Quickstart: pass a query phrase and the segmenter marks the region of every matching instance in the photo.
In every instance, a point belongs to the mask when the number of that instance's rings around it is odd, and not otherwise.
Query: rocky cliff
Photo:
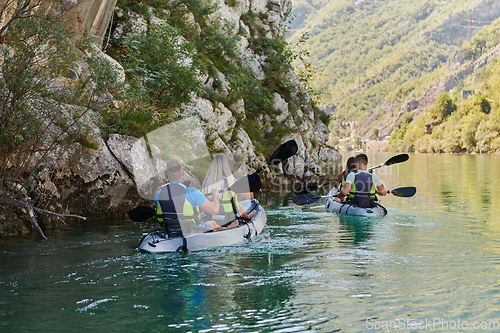
[[[96,112],[84,111],[85,116],[80,121],[91,128],[89,138],[98,145],[91,150],[77,144],[66,154],[53,157],[51,162],[38,167],[36,191],[29,194],[32,201],[37,201],[37,195],[50,193],[50,200],[45,208],[62,213],[70,213],[97,217],[122,215],[131,208],[149,202],[165,179],[165,161],[172,156],[162,146],[161,142],[173,142],[178,145],[186,141],[176,141],[173,132],[162,132],[161,137],[151,133],[141,138],[117,134],[103,138],[100,129],[100,116]],[[282,185],[304,180],[316,182],[333,176],[340,161],[340,155],[326,145],[329,134],[327,126],[316,117],[311,100],[301,85],[294,72],[290,70],[285,75],[292,84],[287,94],[273,93],[272,102],[276,115],[262,114],[258,121],[271,124],[266,129],[270,134],[276,126],[288,128],[287,134],[275,142],[275,147],[267,147],[270,151],[289,139],[295,139],[299,147],[298,153],[284,163],[262,174],[265,186],[284,189]],[[205,143],[207,152],[222,152],[227,154],[240,175],[253,172],[257,167],[264,165],[268,157],[256,151],[255,143],[243,127],[237,125],[236,116],[246,118],[245,102],[242,98],[229,106],[202,96],[192,95],[189,103],[185,103],[174,111],[181,121],[194,120],[189,132],[201,132],[199,137]],[[264,82],[270,78],[263,69],[268,59],[249,45],[250,27],[242,21],[242,16],[251,13],[261,14],[254,24],[270,39],[284,35],[283,24],[291,9],[291,0],[242,0],[234,3],[230,6],[223,2],[218,3],[218,10],[210,15],[213,19],[232,23],[236,32],[240,35],[240,54],[245,55],[241,61],[247,64],[255,77]],[[83,2],[65,1],[54,6],[63,13],[67,29],[74,32],[90,31],[102,49],[106,45],[111,21],[124,13],[124,9],[116,7],[116,0],[88,0]],[[116,41],[141,29],[148,29],[149,25],[159,20],[152,10],[145,15],[132,12],[127,13],[128,21],[112,25],[112,38]],[[187,179],[192,186],[200,186],[203,175],[196,170],[195,159],[178,153],[186,167]],[[223,72],[217,71],[199,78],[208,87],[217,81],[219,94],[230,89]],[[25,231],[16,219],[6,219],[15,222],[18,226],[0,222],[0,235]],[[119,80],[124,80],[123,67],[114,59],[98,49],[101,58],[118,71]],[[50,218],[45,218],[45,226],[59,223]],[[68,109],[79,108],[67,104]],[[291,191],[292,187],[288,186],[286,190]]]

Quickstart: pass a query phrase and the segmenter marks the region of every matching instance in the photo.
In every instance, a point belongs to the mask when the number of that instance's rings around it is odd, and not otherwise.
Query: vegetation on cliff
[[[378,117],[387,119],[396,117],[397,113],[384,114],[380,107],[387,103],[393,103],[397,111],[411,95],[418,97],[444,72],[448,58],[468,37],[478,31],[477,27],[487,25],[500,15],[500,7],[497,2],[486,0],[472,3],[466,0],[445,1],[435,0],[416,1],[386,0],[365,1],[345,0],[332,2],[324,0],[302,0],[297,2],[293,12],[298,17],[291,27],[296,29],[290,40],[299,39],[304,32],[310,36],[304,47],[311,52],[311,62],[317,70],[327,75],[318,76],[313,86],[325,92],[326,97],[321,104],[332,112],[331,132],[341,137],[350,136],[351,127],[342,125],[343,121],[357,122],[356,129],[367,138],[378,132],[378,122],[372,121]],[[470,49],[463,52],[469,57],[476,57],[476,52],[489,46],[484,44],[476,45],[466,43]],[[495,39],[490,39],[486,44],[496,44]],[[383,130],[380,135],[388,135]]]
[[[240,17],[247,31],[235,30],[235,26],[217,18],[217,5],[209,1],[117,1],[117,16],[110,32],[115,38],[111,38],[105,55],[93,40],[94,36],[82,36],[81,30],[72,35],[63,28],[61,9],[48,0],[27,0],[26,2],[8,1],[0,7],[0,69],[0,100],[1,104],[0,117],[0,197],[30,201],[39,206],[55,201],[57,190],[51,191],[53,173],[61,167],[58,161],[62,159],[75,163],[90,149],[98,148],[112,132],[140,137],[153,130],[183,117],[183,107],[195,97],[201,97],[211,101],[213,105],[222,104],[233,113],[236,128],[244,129],[254,144],[258,153],[266,154],[275,147],[275,143],[288,134],[294,133],[302,122],[300,109],[314,105],[294,78],[291,62],[299,56],[284,39],[283,32],[273,30],[266,13],[249,12]],[[240,42],[242,33],[249,45],[248,49],[258,57],[264,75],[260,78],[242,53]],[[286,118],[277,120],[278,111],[275,106],[276,95],[282,96],[287,104]],[[114,32],[120,23],[130,30],[119,37]],[[327,121],[322,111],[316,108],[314,113],[317,118]],[[42,179],[51,186],[40,188],[38,180]],[[216,152],[208,132],[207,139],[212,152]],[[243,100],[243,111],[233,105]],[[292,127],[282,124],[293,118]]]
[[[240,52],[240,35],[232,24],[211,19],[217,8],[215,3],[190,0],[181,2],[159,1],[139,4],[134,1],[120,0],[117,5],[124,13],[116,22],[115,29],[121,23],[132,24],[130,14],[144,15],[149,21],[148,28],[138,33],[128,34],[123,38],[113,38],[107,52],[117,58],[123,65],[127,74],[127,93],[131,98],[130,108],[110,109],[104,113],[105,130],[126,134],[139,135],[182,117],[178,108],[189,102],[193,94],[210,100],[214,104],[220,103],[233,112],[237,127],[243,128],[249,135],[260,154],[270,147],[269,142],[279,140],[285,135],[298,129],[281,125],[276,118],[278,112],[273,105],[273,94],[277,92],[286,99],[291,116],[304,105],[305,96],[300,96],[300,92],[287,74],[292,70],[291,63],[297,56],[281,34],[271,34],[255,22],[266,22],[265,14],[249,12],[242,16],[242,20],[249,30],[248,40],[250,49],[265,60],[263,66],[265,79],[258,78],[249,66],[243,60],[246,56]],[[235,112],[232,107],[239,99],[244,101],[244,112]],[[208,85],[200,78],[204,77],[216,78]],[[327,121],[322,112],[317,109],[316,115]],[[224,77],[224,81],[217,79],[220,72]]]
[[[99,59],[92,56],[93,50],[82,44],[79,49],[72,45],[71,37],[62,27],[61,18],[49,11],[43,6],[44,2],[27,1],[15,7],[12,2],[5,3],[1,9],[3,21],[0,29],[3,33],[0,44],[0,197],[24,200],[33,192],[40,192],[35,196],[41,200],[40,205],[50,199],[51,195],[36,187],[35,178],[51,176],[45,172],[52,167],[57,167],[58,158],[68,153],[78,155],[82,150],[74,150],[74,144],[78,143],[80,148],[95,148],[97,144],[88,137],[90,129],[86,122],[89,111],[97,106],[99,97],[105,92],[106,84],[97,80],[91,81],[89,76],[74,79],[74,62],[85,52],[90,55],[87,59],[91,75],[97,73]],[[23,5],[30,4],[27,10]],[[49,160],[51,165],[45,165]]]
[[[411,121],[407,118],[402,120],[400,127],[396,129],[391,137],[391,146],[399,151],[436,152],[459,153],[465,152],[478,153],[491,153],[500,151],[500,62],[498,58],[494,58],[488,65],[476,71],[464,80],[448,93],[442,92],[432,107],[428,108],[425,114]],[[487,51],[500,43],[500,19],[497,19],[490,25],[479,32],[470,42],[466,42],[460,47],[467,62],[471,62],[476,60]],[[462,95],[464,90],[473,91],[473,95],[467,98]]]

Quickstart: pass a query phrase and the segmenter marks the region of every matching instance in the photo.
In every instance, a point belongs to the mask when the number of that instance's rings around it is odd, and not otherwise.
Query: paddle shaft
[[[330,195],[322,196],[318,196],[303,194],[297,194],[292,196],[292,200],[295,204],[300,205],[304,205],[313,203],[317,201],[321,198],[332,198],[336,196]],[[389,190],[386,192],[399,197],[412,197],[416,192],[416,187],[402,187],[404,188],[398,188],[393,190]]]

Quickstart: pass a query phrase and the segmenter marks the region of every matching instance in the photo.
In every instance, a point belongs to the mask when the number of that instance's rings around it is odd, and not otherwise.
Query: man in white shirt
[[[355,163],[357,171],[349,173],[344,186],[335,199],[338,202],[342,202],[342,199],[347,196],[348,202],[355,205],[366,208],[374,205],[376,198],[376,194],[384,197],[387,193],[383,184],[379,176],[372,172],[367,170],[368,158],[365,154],[360,154],[355,157]]]

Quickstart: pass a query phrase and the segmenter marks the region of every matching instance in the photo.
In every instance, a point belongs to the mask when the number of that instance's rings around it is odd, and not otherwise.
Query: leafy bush
[[[427,114],[433,119],[443,120],[449,116],[458,109],[457,107],[447,92],[442,91],[437,98],[431,108],[427,110]]]
[[[128,79],[132,87],[138,90],[137,94],[147,100],[149,104],[159,109],[174,108],[189,100],[191,93],[200,94],[202,90],[202,83],[196,76],[206,74],[206,67],[199,57],[194,43],[185,40],[178,29],[167,24],[167,23],[150,25],[147,32],[140,34],[130,34],[125,37],[124,44],[128,51],[123,59]]]

